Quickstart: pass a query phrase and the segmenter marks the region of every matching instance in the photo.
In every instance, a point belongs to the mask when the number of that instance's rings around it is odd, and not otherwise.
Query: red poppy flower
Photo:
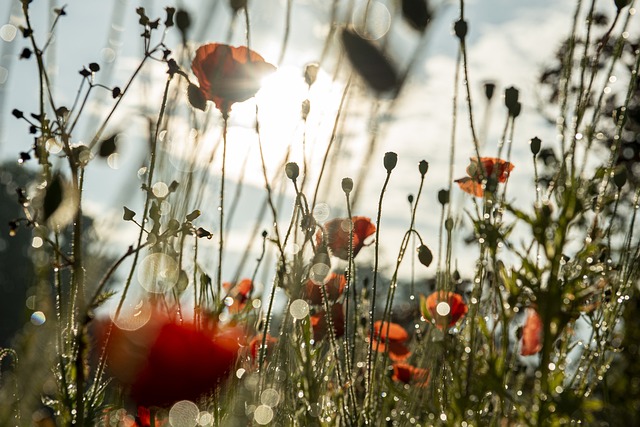
[[[324,280],[324,285],[327,296],[330,301],[336,301],[342,294],[346,285],[346,279],[344,275],[332,273]],[[306,286],[306,297],[311,304],[319,305],[323,304],[321,287],[312,281],[314,280],[308,279]]]
[[[108,366],[113,374],[122,384],[130,387],[131,398],[139,405],[148,407],[153,406],[166,406],[181,400],[189,400],[194,401],[204,394],[213,390],[220,381],[224,379],[235,363],[241,335],[241,329],[229,328],[222,330],[214,326],[199,328],[193,323],[177,323],[163,316],[158,316],[139,330],[127,331],[112,326],[106,354]]]
[[[266,62],[262,56],[244,46],[234,47],[225,44],[211,43],[199,47],[196,52],[196,56],[192,62],[192,69],[198,80],[200,92],[205,99],[214,102],[223,115],[227,115],[233,103],[245,101],[254,96],[260,88],[262,78],[276,70],[272,64]]]
[[[252,281],[249,279],[244,279],[236,284],[229,282],[224,282],[223,287],[227,292],[227,296],[233,298],[233,302],[228,308],[230,313],[238,313],[242,311],[246,305],[253,287]]]
[[[350,228],[353,227],[353,256],[355,257],[364,245],[364,240],[375,233],[376,228],[369,218],[365,217],[355,216],[351,218],[351,225],[348,218],[336,218],[325,223],[323,229],[317,233],[318,244],[322,243],[322,238],[330,249],[333,255],[344,260],[348,260],[349,250]]]
[[[522,332],[522,342],[520,352],[521,355],[528,356],[538,353],[542,348],[542,320],[537,312],[534,308],[527,308],[528,316],[524,324]]]
[[[404,344],[409,338],[408,332],[401,326],[395,323],[390,322],[376,321],[373,326],[374,331],[373,340],[373,349],[378,352],[382,353],[389,352],[389,358],[393,361],[400,362],[405,360],[409,357],[411,353],[407,346]]]
[[[310,320],[313,332],[315,342],[322,340],[326,335],[328,331],[328,327],[326,319],[326,312],[323,309],[310,316]],[[344,336],[344,321],[345,321],[343,308],[342,304],[337,303],[332,305],[332,315],[331,319],[333,324],[336,339]]]
[[[421,294],[420,301],[421,314],[426,318],[429,319],[440,329],[453,326],[456,322],[466,314],[468,310],[467,306],[460,295],[452,292],[447,292],[442,291],[432,293],[427,299]]]
[[[403,363],[397,363],[392,366],[394,372],[392,378],[395,381],[407,384],[413,384],[419,387],[427,387],[430,378],[429,371],[425,369],[415,367],[411,365]]]
[[[258,360],[260,350],[262,345],[263,335],[261,334],[254,337],[249,344],[249,351],[251,356],[253,360]],[[278,342],[277,338],[273,337],[269,334],[267,334],[265,344],[267,353],[266,354],[268,357],[273,351],[274,347]]]
[[[466,170],[468,177],[455,180],[462,190],[477,197],[483,197],[484,193],[483,184],[483,179],[493,177],[500,183],[506,183],[510,173],[514,168],[513,164],[502,159],[490,157],[481,157],[479,163],[478,158],[474,157],[470,159],[470,163]]]

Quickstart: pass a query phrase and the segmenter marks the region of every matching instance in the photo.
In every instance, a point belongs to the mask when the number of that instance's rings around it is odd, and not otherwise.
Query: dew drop
[[[30,320],[33,325],[38,326],[39,326],[45,323],[46,319],[46,318],[45,314],[41,311],[35,311],[31,316]]]
[[[172,406],[169,412],[169,421],[172,427],[195,427],[198,423],[200,412],[196,404],[188,400],[184,400],[176,403]]]
[[[277,406],[280,397],[278,391],[272,388],[271,388],[264,390],[261,395],[261,403],[269,407],[273,407]]]
[[[290,308],[290,313],[292,317],[298,320],[304,319],[308,315],[309,311],[309,304],[305,301],[301,299],[297,299],[291,303]]]
[[[259,405],[256,409],[254,413],[254,418],[257,423],[261,425],[265,425],[269,423],[273,418],[273,410],[269,406],[263,405]]]

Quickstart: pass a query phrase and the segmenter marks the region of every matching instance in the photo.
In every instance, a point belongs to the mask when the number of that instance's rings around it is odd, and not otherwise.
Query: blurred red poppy
[[[389,352],[389,357],[392,361],[399,362],[406,360],[411,354],[410,350],[408,348],[404,343],[409,339],[409,334],[403,327],[395,323],[390,322],[376,321],[373,326],[374,336],[369,338],[373,339],[373,350],[382,353]]]
[[[275,71],[275,66],[266,62],[262,56],[244,46],[235,47],[224,44],[211,43],[200,46],[197,50],[195,58],[192,62],[192,69],[198,80],[200,91],[205,100],[213,101],[218,109],[226,116],[234,103],[245,101],[254,96],[260,88],[262,78]]]
[[[337,300],[342,294],[346,285],[346,280],[345,276],[341,274],[331,273],[325,280],[323,285],[327,294],[327,298],[332,302]],[[321,287],[315,283],[311,278],[307,282],[305,291],[307,300],[312,304],[319,305],[323,304]]]
[[[538,353],[542,348],[542,320],[537,312],[534,308],[528,308],[527,311],[528,315],[523,327],[522,334],[522,342],[520,352],[521,355],[528,356]]]
[[[228,306],[229,312],[235,314],[240,312],[244,309],[246,305],[253,287],[252,281],[249,279],[244,279],[236,284],[229,282],[224,282],[223,287],[227,292],[227,297],[233,298],[232,304]]]
[[[476,156],[470,159],[470,163],[466,170],[468,177],[455,180],[462,190],[477,197],[483,197],[484,193],[483,184],[483,179],[494,177],[500,183],[506,183],[510,173],[514,168],[513,164],[502,159],[490,157],[481,157],[479,162]]]
[[[263,335],[261,334],[254,337],[249,344],[249,348],[250,354],[254,361],[258,359],[260,350],[262,346]],[[277,338],[270,336],[272,335],[267,334],[265,344],[268,357],[273,351],[274,347],[278,342]]]
[[[316,237],[319,245],[323,241],[330,248],[332,255],[348,261],[349,251],[350,228],[353,227],[353,239],[352,244],[354,258],[365,245],[364,240],[375,233],[376,229],[375,225],[371,222],[370,218],[358,216],[351,217],[351,222],[346,218],[336,218],[325,223],[322,231],[319,231]]]
[[[328,327],[326,317],[326,312],[323,309],[310,316],[310,320],[313,332],[315,342],[322,340],[326,335],[328,331]],[[332,315],[331,319],[333,324],[336,339],[344,336],[344,323],[345,319],[344,317],[343,304],[337,303],[332,305]]]
[[[408,384],[412,384],[421,387],[427,387],[430,378],[428,370],[415,367],[411,365],[403,363],[397,363],[393,365],[393,372],[392,380]]]
[[[461,296],[458,293],[441,291],[432,293],[429,297],[420,296],[420,302],[421,314],[426,318],[430,320],[440,329],[453,326],[461,318],[467,313],[468,309]]]
[[[125,331],[112,324],[106,353],[107,363],[113,375],[124,385],[130,387],[130,396],[137,404],[145,407],[156,406],[167,406],[182,399],[194,401],[215,388],[220,381],[224,380],[235,363],[242,334],[240,328],[229,328],[221,329],[212,324],[199,329],[194,323],[179,323],[161,315],[155,314],[153,319],[142,328],[132,331]]]

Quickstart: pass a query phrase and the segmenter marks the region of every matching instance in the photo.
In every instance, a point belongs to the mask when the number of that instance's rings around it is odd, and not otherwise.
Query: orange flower
[[[260,350],[262,346],[263,335],[261,334],[254,337],[249,344],[249,349],[251,357],[255,360],[258,360]],[[265,354],[268,356],[273,352],[274,347],[277,343],[277,338],[273,337],[269,334],[267,334],[265,344],[267,353]]]
[[[213,101],[225,117],[234,103],[245,101],[254,96],[260,88],[262,78],[276,70],[272,64],[266,62],[262,56],[244,46],[234,47],[225,44],[212,43],[201,46],[197,49],[195,58],[192,62],[192,69],[198,80],[200,91],[205,100]]]
[[[522,332],[522,342],[520,352],[521,356],[529,356],[538,353],[542,348],[542,320],[537,312],[534,308],[527,308],[528,316],[524,324]]]
[[[328,328],[325,311],[321,310],[310,316],[310,320],[313,332],[315,343],[321,340],[327,335]],[[337,303],[332,305],[332,314],[331,318],[336,338],[341,338],[344,334],[344,312],[342,304]]]
[[[330,301],[336,301],[342,294],[346,285],[346,279],[344,275],[332,273],[324,280],[324,285],[327,296]],[[313,280],[309,279],[306,285],[306,297],[311,304],[319,305],[323,304],[322,297],[322,292],[319,285],[315,284]]]
[[[224,282],[223,287],[227,292],[227,296],[233,298],[233,302],[228,308],[230,313],[236,314],[242,311],[246,305],[253,287],[251,279],[244,279],[235,285],[230,282]]]
[[[411,365],[403,363],[397,363],[393,365],[393,372],[392,380],[408,384],[413,384],[419,387],[427,387],[430,378],[429,371],[425,369],[415,367]]]
[[[239,348],[241,329],[229,328],[222,330],[213,325],[200,328],[189,322],[179,323],[157,313],[155,318],[138,330],[126,331],[112,325],[106,353],[108,366],[115,377],[124,385],[130,387],[131,398],[140,406],[167,406],[181,400],[195,400],[214,389],[221,380],[225,379],[230,369],[234,366]]]
[[[467,313],[468,308],[460,295],[452,292],[447,292],[441,291],[432,293],[429,297],[420,296],[420,303],[421,313],[425,318],[429,319],[440,329],[453,326],[461,318]]]
[[[329,247],[333,255],[344,260],[348,260],[349,250],[350,228],[353,227],[353,242],[352,240],[353,256],[355,257],[364,245],[364,240],[375,233],[376,229],[375,225],[371,222],[370,218],[358,216],[353,216],[351,220],[344,218],[336,218],[325,223],[323,229],[317,233],[318,245],[323,241]]]
[[[409,357],[411,353],[407,346],[404,343],[409,339],[409,335],[405,329],[398,324],[390,322],[376,321],[373,326],[374,334],[370,339],[373,339],[373,349],[378,352],[382,353],[389,352],[389,358],[393,361],[400,362],[405,360]]]
[[[490,157],[481,157],[479,162],[476,156],[470,159],[470,163],[466,170],[468,177],[455,180],[462,190],[477,197],[483,197],[484,193],[483,183],[483,179],[494,178],[500,183],[506,183],[510,173],[514,168],[513,164],[502,159]]]

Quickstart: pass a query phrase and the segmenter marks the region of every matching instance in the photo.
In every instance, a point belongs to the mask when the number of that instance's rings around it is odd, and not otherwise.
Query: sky
[[[326,184],[319,193],[317,215],[319,222],[346,214],[339,180],[347,176],[355,179],[360,192],[354,214],[376,218],[378,196],[384,180],[383,156],[386,151],[396,151],[399,159],[384,199],[380,232],[381,266],[388,272],[395,260],[410,218],[407,196],[416,193],[419,183],[418,162],[424,158],[430,166],[415,223],[426,244],[437,252],[440,211],[436,193],[448,185],[455,65],[459,46],[451,28],[459,13],[459,2],[438,2],[434,19],[423,39],[396,15],[390,13],[392,1],[374,3],[367,36],[375,38],[402,73],[410,63],[409,78],[394,105],[387,98],[379,101],[377,118],[370,115],[378,101],[363,87],[354,89],[345,109],[347,119],[340,129]],[[339,44],[334,39],[317,81],[309,92],[303,78],[304,65],[320,59],[328,28],[331,2],[324,0],[294,0],[288,45],[280,64],[286,0],[255,0],[249,1],[250,47],[278,66],[278,72],[267,80],[257,98],[234,106],[230,119],[227,160],[227,204],[236,190],[236,181],[243,180],[242,195],[228,236],[224,270],[230,274],[236,267],[264,196],[264,183],[254,128],[254,112],[257,101],[268,176],[282,178],[285,172],[279,167],[286,151],[290,149],[290,160],[303,164],[302,135],[306,134],[309,175],[305,190],[312,193],[348,74],[347,65],[333,78]],[[561,40],[568,35],[576,2],[544,0],[477,0],[465,2],[465,17],[469,25],[468,45],[469,71],[474,116],[482,139],[481,155],[494,156],[506,117],[501,94],[507,86],[518,87],[523,108],[515,129],[512,158],[515,168],[510,178],[508,200],[529,209],[535,194],[529,140],[537,135],[545,145],[555,146],[555,130],[538,114],[537,79],[543,67],[551,63]],[[141,43],[135,7],[144,6],[149,17],[164,17],[164,6],[182,7],[190,11],[193,24],[189,49],[206,42],[246,43],[244,16],[238,15],[234,21],[225,1],[184,1],[180,2],[69,0],[47,54],[56,98],[61,106],[72,104],[80,82],[79,69],[94,61],[102,67],[95,80],[108,86],[123,86],[141,59]],[[140,212],[143,203],[138,170],[145,165],[147,116],[156,118],[166,77],[164,65],[149,64],[106,130],[120,133],[118,159],[94,159],[87,170],[85,195],[87,212],[96,215],[101,237],[124,249],[136,239],[136,227],[121,221],[122,205]],[[23,23],[19,0],[10,0],[0,5],[0,159],[13,160],[33,142],[26,125],[10,116],[14,107],[29,113],[37,108],[37,75],[34,61],[16,59],[26,44],[19,32],[14,37],[11,30]],[[207,212],[198,224],[215,231],[220,155],[209,165],[207,161],[220,140],[220,118],[214,111],[207,127],[200,128],[196,145],[186,105],[180,104],[162,147],[179,157],[196,154],[203,161],[207,188],[198,208]],[[465,177],[465,169],[474,152],[469,129],[465,97],[460,91],[453,178]],[[108,91],[88,100],[86,119],[79,121],[73,143],[87,143],[113,102]],[[49,11],[61,3],[41,0],[32,3],[34,28],[41,45],[51,20]],[[465,212],[473,208],[470,196],[452,188],[452,214],[463,221],[458,236],[465,237],[470,231]],[[472,275],[477,248],[455,240],[454,261],[463,274]],[[167,182],[184,176],[185,161],[167,158],[162,176]],[[286,226],[293,202],[293,188],[276,184],[273,189],[284,194],[280,224]],[[172,28],[165,41],[176,56],[180,52],[178,32]],[[488,106],[482,91],[486,81],[496,83],[496,95]],[[300,119],[300,104],[307,96],[312,105],[306,126]],[[207,268],[213,273],[214,242],[205,245],[209,250]],[[435,265],[417,270],[416,277],[434,276]],[[372,260],[373,247],[363,249],[360,261]],[[342,23],[351,20],[342,1],[339,16]],[[373,150],[368,144],[375,124],[377,141]],[[184,80],[174,86],[179,95],[187,89]],[[400,272],[405,278],[410,272],[408,259]],[[190,58],[177,60],[188,72]],[[241,274],[248,274],[256,265],[249,262]],[[356,0],[355,11],[361,10],[366,2]],[[372,163],[362,165],[369,154]],[[269,281],[268,268],[262,278]]]

